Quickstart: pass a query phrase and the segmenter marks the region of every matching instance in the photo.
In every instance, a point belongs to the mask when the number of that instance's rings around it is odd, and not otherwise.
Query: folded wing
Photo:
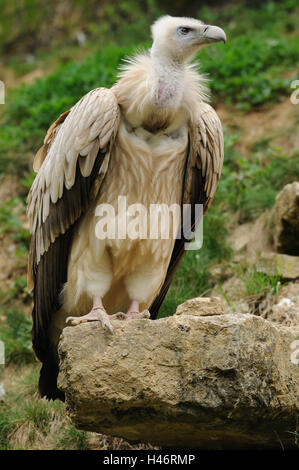
[[[43,145],[35,157],[34,168],[38,172],[28,196],[28,213],[32,235],[28,269],[28,287],[34,289],[33,329],[32,333],[34,350],[41,361],[46,360],[49,348],[48,330],[52,314],[60,308],[59,294],[67,278],[67,267],[69,250],[75,225],[99,191],[107,170],[111,150],[119,124],[119,108],[114,95],[109,89],[98,88],[85,95],[71,110],[61,115],[48,131]]]
[[[208,104],[204,103],[200,103],[189,126],[189,145],[186,160],[182,196],[182,204],[190,204],[191,208],[191,230],[194,231],[200,222],[196,215],[195,204],[203,204],[203,214],[206,213],[214,197],[221,173],[223,163],[224,153],[223,133],[221,123],[214,109]],[[182,258],[185,253],[185,244],[191,241],[184,236],[183,224],[180,228],[180,233],[181,237],[176,240],[168,268],[166,278],[158,295],[153,302],[150,308],[151,318],[156,318],[162,303],[167,293],[174,275]]]

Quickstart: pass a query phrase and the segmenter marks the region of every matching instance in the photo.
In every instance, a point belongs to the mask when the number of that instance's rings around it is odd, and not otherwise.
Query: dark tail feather
[[[59,369],[57,362],[51,358],[45,361],[42,366],[40,373],[39,386],[39,390],[41,397],[45,397],[49,400],[53,400],[58,399],[65,402],[65,395],[62,391],[58,389],[57,384],[57,380]]]

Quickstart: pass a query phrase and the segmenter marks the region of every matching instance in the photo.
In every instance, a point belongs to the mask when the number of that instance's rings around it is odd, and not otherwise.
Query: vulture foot
[[[115,315],[122,315],[120,316],[124,317],[119,319],[130,320],[137,319],[150,318],[150,312],[147,310],[145,310],[141,312],[135,311],[128,311],[125,315],[123,312],[119,312]]]
[[[113,333],[113,329],[111,324],[110,319],[119,319],[126,316],[120,312],[113,315],[108,315],[103,307],[94,307],[89,313],[83,316],[77,317],[71,317],[71,316],[66,318],[66,323],[70,322],[73,326],[77,325],[81,323],[93,321],[100,321],[103,328],[107,328],[112,335]]]

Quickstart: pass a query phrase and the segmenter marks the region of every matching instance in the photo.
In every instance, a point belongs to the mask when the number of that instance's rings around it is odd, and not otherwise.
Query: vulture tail
[[[57,380],[59,369],[58,363],[52,357],[48,357],[43,363],[40,371],[39,386],[40,397],[45,397],[49,400],[53,400],[58,399],[65,402],[65,395],[57,386]]]

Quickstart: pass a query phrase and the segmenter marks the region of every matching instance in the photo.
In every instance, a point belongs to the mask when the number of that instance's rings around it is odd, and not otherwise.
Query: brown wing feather
[[[34,351],[43,364],[40,381],[40,393],[50,398],[63,398],[56,385],[57,368],[57,360],[49,340],[48,333],[52,314],[60,308],[60,292],[67,279],[67,267],[74,227],[98,192],[107,170],[111,150],[118,127],[119,117],[119,109],[114,94],[109,90],[101,88],[88,93],[69,111],[60,116],[48,131],[43,148],[37,160],[39,171],[28,197],[28,214],[30,221],[32,235],[28,266],[28,287],[34,286],[34,301],[32,338]]]
[[[189,126],[189,143],[183,180],[182,203],[191,205],[191,231],[195,231],[201,219],[196,219],[195,204],[203,204],[203,214],[206,213],[213,199],[221,173],[223,161],[223,136],[221,123],[215,111],[210,105],[201,102],[198,112],[197,120]],[[164,300],[180,262],[185,254],[185,243],[191,242],[182,235],[187,232],[181,226],[180,231],[180,237],[176,240],[164,282],[158,295],[153,302],[150,308],[151,318],[155,319]]]

